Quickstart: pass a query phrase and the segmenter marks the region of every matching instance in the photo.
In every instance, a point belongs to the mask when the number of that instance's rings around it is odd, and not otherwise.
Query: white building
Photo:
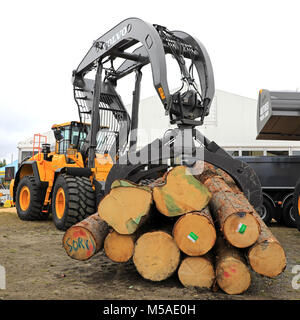
[[[214,103],[210,117],[212,117],[210,121],[200,129],[210,140],[213,140],[225,149],[232,152],[236,155],[243,155],[247,156],[252,155],[256,156],[265,155],[300,155],[300,141],[260,140],[256,140],[257,132],[257,100],[233,94],[225,91],[217,90]]]
[[[233,155],[257,156],[266,155],[300,155],[300,141],[282,141],[256,140],[257,132],[256,122],[257,102],[256,100],[220,90],[216,90],[215,97],[210,110],[210,115],[205,118],[204,125],[198,128],[208,139],[215,142]],[[140,105],[139,114],[139,123],[138,146],[143,146],[157,138],[161,138],[167,130],[172,127],[169,123],[168,116],[165,116],[164,109],[157,95],[142,100]],[[18,144],[19,154],[19,161],[25,157],[32,155],[33,149],[33,134],[32,137]],[[55,143],[54,136],[52,130],[43,134],[47,136],[47,141],[53,150]],[[129,114],[131,114],[131,105],[127,106]]]
[[[215,142],[233,155],[256,156],[269,155],[267,156],[278,155],[300,155],[300,141],[286,141],[256,140],[257,132],[257,100],[238,95],[220,90],[216,90],[215,97],[211,106],[209,116],[205,118],[204,125],[197,128],[209,139]],[[140,107],[140,114],[139,127],[148,129],[152,126],[161,134],[153,137],[154,138],[161,137],[166,130],[166,128],[170,128],[168,117],[164,115],[164,111],[161,103],[158,97],[154,96],[143,100]],[[137,143],[143,144],[143,140]]]

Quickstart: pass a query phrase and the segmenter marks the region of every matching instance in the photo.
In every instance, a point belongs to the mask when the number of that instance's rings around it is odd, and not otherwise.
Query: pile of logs
[[[110,191],[101,201],[98,207],[98,212],[68,229],[63,236],[63,247],[70,257],[79,260],[87,260],[103,249],[107,257],[115,262],[122,263],[132,260],[138,272],[143,278],[153,281],[162,281],[177,272],[178,277],[183,286],[190,287],[220,289],[229,294],[239,294],[247,290],[251,283],[251,269],[262,276],[277,277],[286,267],[286,256],[282,247],[229,175],[223,171],[207,163],[199,162],[194,166],[202,165],[203,169],[202,173],[197,175],[191,174],[196,171],[183,166],[173,167],[160,178],[146,185],[139,185],[126,180],[115,180]]]

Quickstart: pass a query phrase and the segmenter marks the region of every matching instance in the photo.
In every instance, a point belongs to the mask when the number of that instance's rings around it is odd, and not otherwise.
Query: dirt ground
[[[291,300],[300,299],[300,291],[292,288],[292,279],[296,276],[292,272],[293,266],[300,265],[300,232],[295,229],[289,228],[273,223],[270,228],[285,249],[287,257],[287,268],[281,275],[274,279],[262,277],[252,272],[252,283],[249,289],[242,295],[228,295],[220,291],[214,293],[209,290],[201,290],[193,288],[184,288],[180,283],[176,275],[162,282],[154,283],[143,279],[136,271],[134,265],[130,262],[121,265],[110,261],[103,253],[99,253],[86,262],[77,261],[69,258],[66,254],[61,244],[63,233],[55,228],[51,220],[39,222],[26,222],[19,220],[14,207],[9,209],[0,209],[0,264],[6,268],[6,290],[0,290],[0,299],[32,299],[92,299],[96,300],[113,299],[141,299],[145,300],[160,299],[205,299],[209,300],[224,299],[240,299],[245,300],[268,299],[278,299]]]

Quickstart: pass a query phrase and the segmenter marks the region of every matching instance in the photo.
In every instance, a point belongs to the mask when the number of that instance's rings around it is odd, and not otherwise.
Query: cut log
[[[243,257],[242,253],[220,237],[216,240],[216,266],[215,270],[216,274],[216,280],[220,288],[225,292],[229,294],[238,294],[242,293],[247,290],[251,283],[251,277],[250,272]]]
[[[176,166],[164,175],[165,184],[153,187],[153,196],[157,209],[163,214],[171,217],[181,215],[193,211],[200,211],[207,205],[211,197],[211,195],[207,188],[191,174],[190,170],[185,166]]]
[[[240,202],[241,201],[248,211],[252,210],[253,214],[256,218],[260,226],[260,234],[258,239],[255,244],[250,247],[247,254],[248,260],[251,267],[254,271],[264,276],[271,277],[276,277],[284,271],[286,267],[286,257],[284,249],[261,218],[258,213],[254,210],[252,206],[246,198],[241,192],[237,193],[236,195]],[[233,180],[228,176],[227,178],[224,174],[224,178],[230,183],[232,188],[235,190],[239,189]]]
[[[247,255],[249,263],[252,269],[257,273],[264,276],[271,277],[269,278],[275,277],[282,273],[286,267],[286,257],[285,252],[283,248],[279,242],[269,229],[256,211],[253,212],[255,216],[260,225],[261,232],[257,241],[254,245],[249,248]],[[240,196],[240,201],[244,202],[246,206],[251,207],[251,205],[245,197]]]
[[[181,251],[190,256],[200,256],[205,254],[214,246],[216,239],[216,232],[213,221],[210,214],[208,206],[201,211],[194,212],[183,215],[178,219],[173,228],[173,236],[176,243]]]
[[[178,270],[178,277],[183,286],[188,287],[211,288],[214,282],[215,278],[215,273],[212,260],[207,255],[200,257],[187,257],[182,261]]]
[[[161,281],[171,276],[176,270],[180,261],[180,251],[171,235],[163,231],[155,231],[153,232],[148,232],[144,234],[137,240],[134,251],[133,260],[135,266],[140,275],[144,278],[153,281]]]
[[[147,219],[150,213],[152,201],[152,194],[151,192],[137,186],[131,187],[123,187],[119,186],[112,189],[100,202],[98,208],[99,217],[105,221],[116,231],[121,234],[133,234]]]
[[[259,236],[260,230],[259,224],[257,220],[254,216],[252,211],[248,211],[244,205],[242,204],[234,193],[224,192],[214,193],[211,203],[211,207],[213,212],[214,212],[221,227],[221,230],[225,237],[228,242],[234,246],[240,248],[245,248],[250,246],[254,244],[257,240]]]
[[[134,249],[135,241],[135,236],[133,235],[122,235],[113,230],[111,230],[111,231],[106,237],[104,243],[104,251],[107,257],[111,260],[115,262],[126,262],[132,257]]]
[[[248,257],[249,263],[254,271],[264,276],[271,277],[276,277],[284,271],[286,267],[286,257],[285,252],[282,246],[262,220],[256,212],[256,215],[261,227],[261,232],[259,237],[256,243],[249,249],[248,253]]]
[[[109,230],[107,223],[100,218],[97,213],[96,213],[69,228],[65,233],[62,240],[64,249],[69,256],[74,259],[79,260],[86,260],[90,258],[103,248],[103,244]]]
[[[233,192],[231,188],[226,183],[222,177],[218,175],[210,169],[209,171],[204,171],[201,175],[197,177],[209,190],[212,194],[212,198],[210,202],[211,210],[219,224],[221,230],[228,242],[234,246],[240,248],[248,247],[254,244],[259,237],[260,229],[259,223],[253,214],[254,209],[247,206],[239,200],[239,197],[246,197],[240,192],[237,194]]]

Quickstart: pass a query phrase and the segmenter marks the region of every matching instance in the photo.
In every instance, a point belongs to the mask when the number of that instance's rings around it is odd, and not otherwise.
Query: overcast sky
[[[256,99],[260,88],[275,90],[295,90],[300,87],[300,21],[299,17],[300,1],[234,0],[219,1],[215,0],[180,1],[176,0],[145,1],[129,0],[99,1],[87,0],[57,1],[12,0],[1,2],[0,37],[0,159],[6,158],[9,162],[12,153],[17,156],[16,143],[29,137],[36,133],[48,131],[53,124],[78,119],[77,109],[73,97],[71,78],[72,70],[76,68],[92,44],[94,40],[123,20],[129,17],[138,17],[150,23],[163,25],[172,30],[183,30],[198,38],[205,46],[210,56],[214,71],[216,88]],[[145,83],[142,88],[142,97],[147,97],[153,93]],[[131,83],[128,87],[128,95],[124,99],[126,104],[134,88]]]

